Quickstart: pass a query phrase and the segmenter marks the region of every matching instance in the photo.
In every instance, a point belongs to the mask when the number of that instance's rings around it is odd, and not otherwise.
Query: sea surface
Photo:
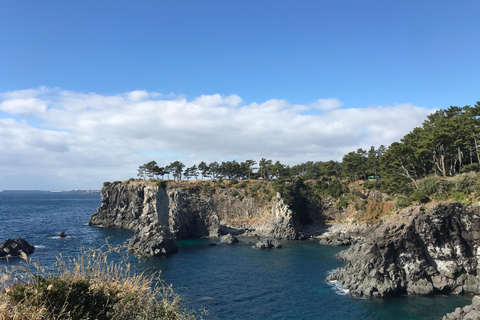
[[[252,249],[254,239],[241,239],[240,244],[208,246],[215,240],[200,239],[179,241],[179,252],[168,257],[143,259],[131,257],[138,270],[160,271],[164,281],[172,285],[176,293],[186,299],[190,308],[198,310],[204,308],[221,319],[435,319],[441,319],[444,314],[470,303],[472,297],[460,296],[411,297],[407,296],[384,299],[360,299],[346,295],[342,288],[324,281],[328,274],[344,264],[334,256],[343,248],[322,246],[317,241],[285,242],[283,249],[260,250]],[[106,237],[111,244],[122,244],[134,234],[129,230],[88,226],[89,217],[102,202],[99,194],[56,193],[46,192],[0,192],[0,242],[8,238],[22,237],[37,247],[30,258],[46,266],[52,265],[60,253],[65,257],[75,257],[84,248],[97,248],[105,244]],[[62,231],[66,232],[67,238],[56,237]],[[9,263],[14,264],[20,263],[20,259],[11,259]],[[0,268],[8,262],[4,259],[0,259]]]

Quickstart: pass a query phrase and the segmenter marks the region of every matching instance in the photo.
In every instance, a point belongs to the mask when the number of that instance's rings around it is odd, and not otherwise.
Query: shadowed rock
[[[22,252],[26,254],[28,254],[33,253],[35,248],[34,246],[30,244],[22,238],[16,238],[14,239],[8,239],[4,241],[0,244],[0,258],[8,256],[20,256]]]

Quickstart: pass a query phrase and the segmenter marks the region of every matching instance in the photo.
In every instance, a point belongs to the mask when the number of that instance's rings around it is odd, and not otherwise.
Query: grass
[[[172,288],[161,281],[158,274],[135,273],[126,261],[124,246],[112,247],[107,244],[103,248],[86,250],[75,259],[65,260],[61,255],[57,257],[57,261],[50,269],[31,262],[26,255],[21,255],[25,262],[20,266],[6,266],[1,274],[0,283],[0,320],[91,320],[125,320],[170,319],[175,320],[192,319],[202,319],[209,315],[205,313],[198,315],[186,308],[182,299],[173,292]],[[118,263],[112,263],[108,257],[113,254],[121,257]]]

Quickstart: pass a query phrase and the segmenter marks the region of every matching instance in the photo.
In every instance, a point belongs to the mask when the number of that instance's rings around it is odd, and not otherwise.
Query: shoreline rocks
[[[454,312],[446,314],[442,319],[445,320],[456,320],[469,319],[473,320],[476,319],[480,319],[480,296],[474,296],[471,304],[466,306],[462,308],[457,308]]]
[[[282,243],[279,241],[275,239],[271,240],[272,239],[266,239],[257,242],[254,247],[258,249],[265,249],[276,248],[274,249],[282,248]]]
[[[338,254],[340,258],[347,261],[347,265],[329,276],[326,281],[337,281],[353,295],[367,297],[381,297],[404,294],[426,295],[436,293],[480,293],[480,279],[478,275],[480,264],[480,205],[465,207],[458,203],[436,204],[426,208],[418,206],[378,223],[366,233],[365,238]]]
[[[225,235],[220,237],[220,242],[228,244],[238,243],[239,241],[236,237],[229,233]]]
[[[371,228],[366,224],[331,224],[327,229],[322,235],[318,237],[320,244],[325,245],[338,246],[351,245],[356,243],[362,240],[366,235]]]
[[[35,247],[22,238],[17,238],[13,239],[13,240],[9,238],[4,241],[0,244],[0,258],[9,257],[13,257],[20,256],[22,253],[29,254],[34,252]]]

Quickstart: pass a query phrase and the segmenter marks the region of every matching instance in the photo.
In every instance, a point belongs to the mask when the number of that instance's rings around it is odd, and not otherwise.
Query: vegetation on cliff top
[[[107,247],[98,249],[90,249],[71,261],[65,261],[60,255],[57,259],[57,263],[51,268],[44,268],[37,264],[33,263],[24,255],[25,262],[23,266],[8,266],[4,268],[0,282],[0,319],[9,320],[61,320],[85,320],[96,319],[100,320],[163,319],[200,319],[203,315],[198,316],[186,309],[180,297],[173,292],[171,287],[166,285],[159,279],[158,274],[149,275],[145,273],[139,274],[133,273],[125,259],[121,258],[117,263],[109,262],[112,255],[123,257],[124,247]]]
[[[180,181],[201,178],[202,190],[205,194],[211,194],[212,190],[232,187],[235,182],[242,181],[231,194],[241,197],[254,197],[270,200],[276,192],[280,192],[287,203],[301,220],[305,221],[305,211],[309,201],[320,201],[326,198],[333,198],[338,210],[346,209],[357,214],[356,219],[374,222],[392,210],[400,209],[414,203],[425,203],[431,201],[459,201],[467,204],[477,201],[480,197],[479,177],[474,172],[480,172],[480,101],[475,106],[455,107],[439,110],[428,116],[422,126],[415,129],[387,148],[383,146],[376,148],[372,146],[369,150],[358,149],[345,155],[341,162],[331,161],[310,161],[290,167],[279,162],[264,158],[258,161],[248,160],[243,162],[231,161],[207,163],[203,162],[185,169],[185,165],[178,160],[160,168],[154,160],[139,167],[138,175],[142,180],[151,179],[160,186],[166,187],[167,182],[156,180],[160,177],[169,179],[171,174],[175,182],[168,181],[169,186]],[[367,197],[368,190],[377,190],[392,196],[373,199]],[[237,188],[241,185],[247,186],[243,191]],[[270,180],[271,187],[262,183]],[[134,183],[135,179],[131,178],[128,183]],[[231,181],[223,183],[224,179]]]

